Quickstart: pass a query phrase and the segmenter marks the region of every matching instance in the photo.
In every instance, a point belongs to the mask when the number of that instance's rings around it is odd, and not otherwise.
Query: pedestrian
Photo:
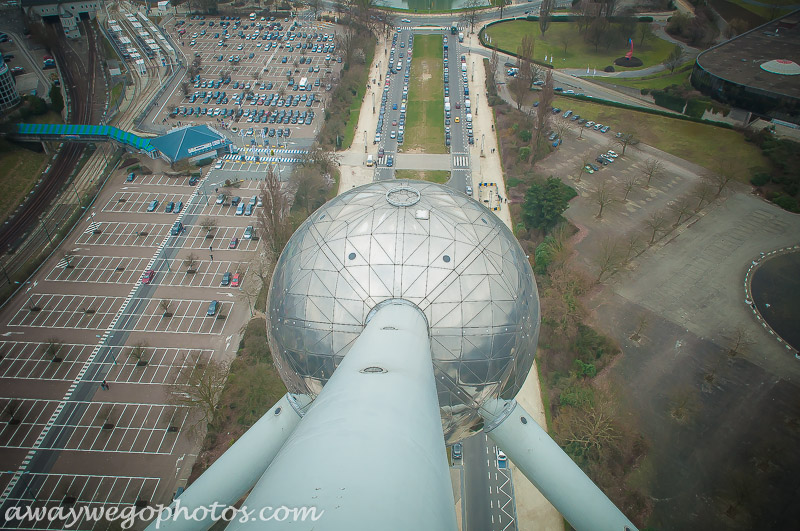
[[[104,390],[108,390],[110,389],[109,386],[105,380],[104,379],[101,385],[101,386]]]
[[[210,261],[213,262],[213,254],[210,254]]]

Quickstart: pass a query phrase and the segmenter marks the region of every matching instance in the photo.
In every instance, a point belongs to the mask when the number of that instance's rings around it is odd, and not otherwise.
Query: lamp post
[[[365,149],[365,153],[367,153],[367,132],[368,131],[364,130],[364,137]]]
[[[373,92],[371,93],[372,99],[372,109],[374,115],[375,113],[375,93]]]
[[[482,157],[486,156],[484,154],[484,148],[485,134],[482,134],[481,143],[481,152],[480,156]]]

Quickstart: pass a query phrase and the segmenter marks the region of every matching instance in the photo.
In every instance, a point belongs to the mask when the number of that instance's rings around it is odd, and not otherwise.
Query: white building
[[[22,0],[22,7],[29,14],[33,14],[42,17],[59,17],[66,36],[69,38],[79,38],[81,34],[78,25],[82,16],[86,18],[94,18],[97,10],[101,9],[102,3],[98,0],[68,1],[61,2],[57,0]]]

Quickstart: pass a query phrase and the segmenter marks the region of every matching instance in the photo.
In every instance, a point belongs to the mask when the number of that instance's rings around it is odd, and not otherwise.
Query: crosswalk
[[[302,149],[295,149],[273,148],[267,147],[252,148],[240,149],[238,153],[243,154],[273,153],[290,154],[305,154],[309,151]]]
[[[461,155],[453,155],[453,168],[469,168],[469,156],[465,154]]]
[[[101,224],[102,223],[96,222],[92,222],[94,223],[90,223],[90,224],[84,232],[85,235],[92,234],[96,229],[100,228]]]

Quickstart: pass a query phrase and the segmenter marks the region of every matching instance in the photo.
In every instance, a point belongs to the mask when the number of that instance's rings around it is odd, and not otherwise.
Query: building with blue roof
[[[231,141],[211,127],[203,125],[182,127],[159,137],[145,138],[112,126],[102,125],[58,124],[23,124],[17,124],[13,137],[24,139],[94,142],[112,141],[132,151],[146,154],[152,158],[162,158],[171,163],[186,159],[197,159],[217,156],[222,152],[230,152]]]
[[[195,158],[214,151],[213,157],[218,155],[220,151],[227,151],[231,142],[226,137],[209,126],[200,125],[198,126],[188,126],[173,130],[162,136],[149,139],[150,145],[160,152],[161,156],[171,162],[191,158]]]

